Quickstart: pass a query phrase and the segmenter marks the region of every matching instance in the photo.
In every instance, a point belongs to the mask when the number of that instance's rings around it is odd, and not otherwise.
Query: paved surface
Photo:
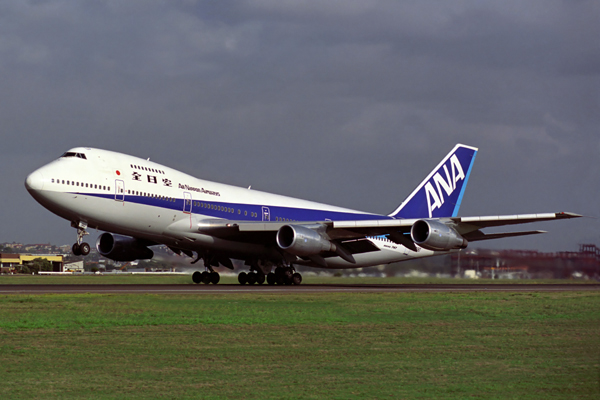
[[[123,284],[74,284],[70,285],[56,284],[33,284],[29,285],[0,285],[0,294],[32,294],[55,293],[134,293],[157,294],[194,294],[237,293],[291,293],[295,294],[302,293],[346,292],[361,293],[394,292],[474,292],[478,291],[491,292],[542,292],[565,291],[600,291],[600,284],[500,284],[494,285],[472,284],[337,284],[305,284],[297,286],[242,285],[234,284],[205,285],[185,284],[141,284],[137,285]]]

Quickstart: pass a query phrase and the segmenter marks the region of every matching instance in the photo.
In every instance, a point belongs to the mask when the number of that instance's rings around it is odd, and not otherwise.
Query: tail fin
[[[437,218],[458,216],[457,215],[478,148],[457,144],[437,166],[420,184],[410,195],[390,216],[396,218]]]

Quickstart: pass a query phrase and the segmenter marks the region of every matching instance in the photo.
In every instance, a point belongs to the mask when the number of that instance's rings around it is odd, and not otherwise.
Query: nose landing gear
[[[71,224],[72,227],[77,228],[77,241],[72,247],[72,251],[75,256],[86,256],[90,253],[91,249],[90,245],[82,240],[84,236],[90,234],[86,230],[87,224],[83,222],[77,222],[73,221]]]

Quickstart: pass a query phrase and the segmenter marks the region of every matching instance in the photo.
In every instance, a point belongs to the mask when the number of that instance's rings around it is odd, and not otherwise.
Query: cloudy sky
[[[206,179],[373,212],[390,213],[457,142],[480,148],[460,212],[462,216],[569,211],[599,218],[600,170],[600,3],[596,1],[456,1],[298,0],[194,1],[4,0],[0,2],[0,242],[71,244],[75,239],[75,230],[35,202],[22,186],[27,174],[75,146],[97,147],[138,155]],[[579,243],[600,243],[600,220],[588,218],[525,227],[550,230],[547,235],[487,242],[484,247],[576,251]]]

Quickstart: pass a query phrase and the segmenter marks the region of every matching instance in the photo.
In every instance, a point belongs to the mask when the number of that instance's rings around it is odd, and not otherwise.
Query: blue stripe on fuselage
[[[353,213],[323,210],[307,209],[290,207],[263,205],[253,205],[241,203],[215,202],[196,200],[192,200],[191,214],[200,214],[211,217],[234,220],[262,221],[263,207],[268,207],[271,221],[277,221],[277,217],[282,221],[322,221],[329,220],[333,221],[395,219],[387,216],[362,213]],[[175,211],[183,211],[186,200],[181,198],[166,198],[131,195],[124,195],[125,203],[130,203],[162,208]],[[81,195],[102,198],[116,202],[114,194],[84,193],[76,193]],[[191,209],[188,204],[186,210]]]

